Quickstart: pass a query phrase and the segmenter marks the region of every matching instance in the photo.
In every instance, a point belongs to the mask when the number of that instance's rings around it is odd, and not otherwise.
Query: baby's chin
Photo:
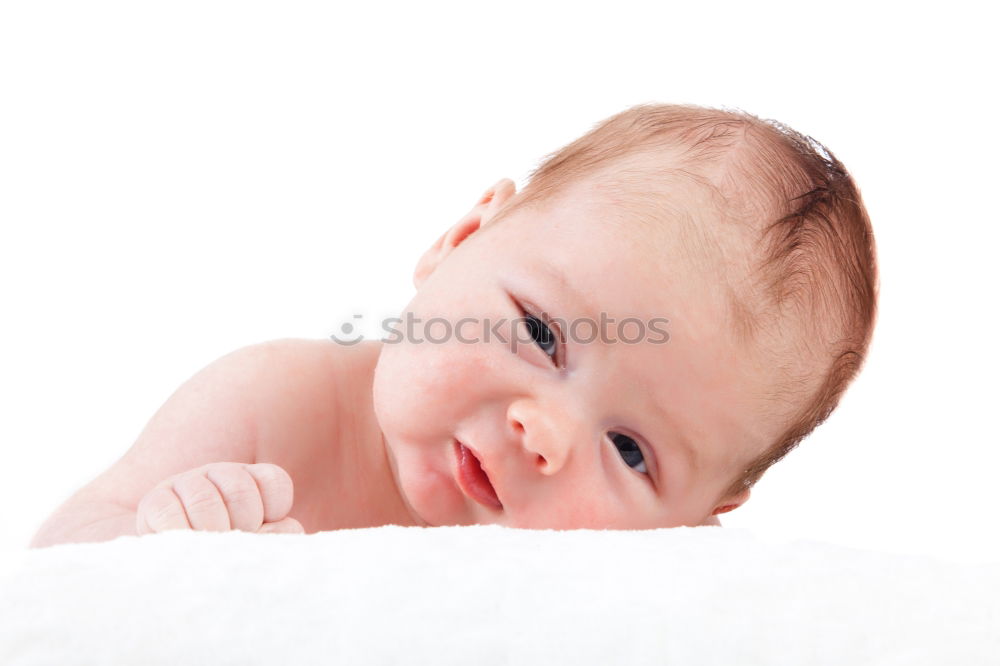
[[[467,525],[480,524],[470,512],[464,497],[454,480],[451,467],[438,468],[415,446],[394,446],[387,437],[386,447],[394,479],[400,494],[412,514],[428,526]]]

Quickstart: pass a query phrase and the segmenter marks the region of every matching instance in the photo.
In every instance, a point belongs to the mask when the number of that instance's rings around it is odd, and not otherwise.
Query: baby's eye
[[[637,443],[631,438],[620,433],[610,433],[610,437],[612,441],[618,449],[622,458],[628,466],[643,474],[648,473],[645,461],[641,451]]]
[[[556,338],[549,327],[538,318],[529,314],[525,314],[526,325],[532,338],[541,349],[555,361],[558,348]]]

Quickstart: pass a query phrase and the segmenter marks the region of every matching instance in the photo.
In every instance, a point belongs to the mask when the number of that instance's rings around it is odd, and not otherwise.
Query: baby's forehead
[[[669,279],[684,275],[699,282],[699,286],[722,286],[747,279],[758,258],[753,229],[733,215],[712,188],[685,177],[670,173],[660,176],[646,172],[626,170],[599,174],[579,180],[568,186],[552,203],[557,206],[568,206],[583,220],[614,232],[601,238],[600,242],[620,242],[633,250],[634,260],[669,272],[664,278]]]
[[[630,249],[629,256],[644,277],[634,290],[608,296],[612,302],[647,296],[651,304],[666,298],[674,310],[682,309],[706,329],[713,326],[731,339],[732,346],[761,363],[758,345],[742,331],[743,322],[751,315],[761,317],[769,307],[760,291],[762,253],[757,226],[726,207],[711,187],[669,172],[661,178],[654,172],[624,170],[583,180],[567,190],[565,197],[587,212],[587,218],[611,224],[613,231],[596,240],[595,253],[619,241]]]

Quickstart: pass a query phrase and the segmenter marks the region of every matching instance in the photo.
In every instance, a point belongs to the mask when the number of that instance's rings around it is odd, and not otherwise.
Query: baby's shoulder
[[[380,343],[364,342],[349,346],[323,340],[284,339],[266,343],[257,362],[267,367],[260,375],[267,385],[259,388],[255,409],[257,433],[254,460],[278,465],[288,472],[294,483],[295,502],[292,514],[309,533],[351,523],[350,506],[344,506],[343,497],[352,494],[347,479],[372,477],[355,468],[368,457],[358,455],[356,447],[369,444],[379,431],[372,409],[371,389]]]
[[[279,339],[256,345],[251,355],[257,381],[255,410],[258,415],[259,436],[258,447],[277,444],[266,439],[287,438],[294,432],[299,435],[309,434],[308,442],[315,442],[317,437],[339,427],[341,414],[350,412],[358,402],[370,402],[371,382],[378,357],[378,344],[366,342],[350,346],[338,344],[329,340]]]
[[[258,385],[254,390],[257,427],[257,459],[282,464],[273,458],[286,457],[291,446],[299,450],[299,454],[317,454],[349,433],[344,432],[356,419],[351,418],[360,405],[370,405],[372,380],[378,357],[379,343],[365,342],[349,346],[328,340],[280,339],[257,345],[253,353]]]
[[[257,344],[243,350],[245,361],[257,366],[257,374],[268,383],[261,388],[315,390],[321,393],[357,387],[351,386],[352,381],[373,374],[380,347],[379,343],[365,342],[349,346],[325,340],[285,338]]]

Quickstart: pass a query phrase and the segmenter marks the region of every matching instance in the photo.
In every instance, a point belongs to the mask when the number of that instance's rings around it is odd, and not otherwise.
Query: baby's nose
[[[551,410],[544,410],[536,403],[525,400],[512,403],[508,410],[507,419],[509,424],[523,449],[534,457],[534,462],[541,473],[552,476],[565,466],[570,454],[572,439],[578,431],[578,424],[573,424],[559,414],[553,414]]]

